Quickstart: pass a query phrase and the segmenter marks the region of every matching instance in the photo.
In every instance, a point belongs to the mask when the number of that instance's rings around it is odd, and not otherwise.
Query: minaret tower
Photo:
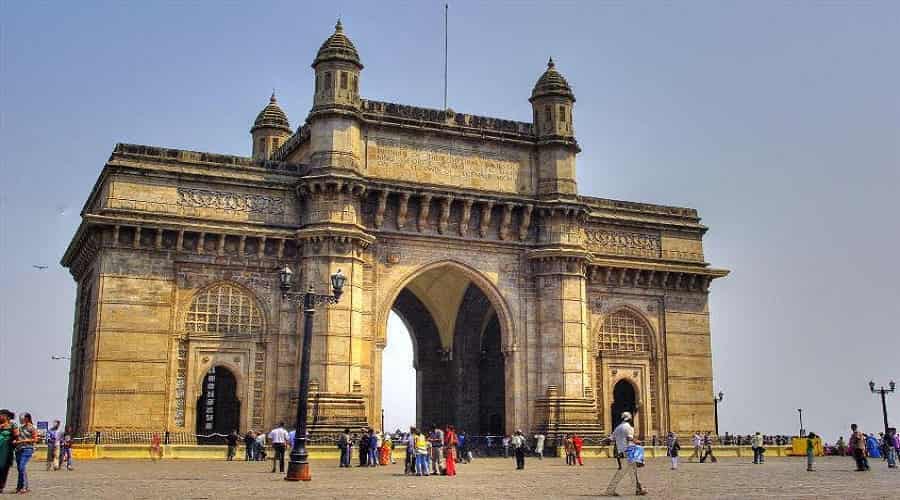
[[[575,97],[566,79],[556,70],[554,61],[550,57],[546,70],[536,82],[529,100],[533,108],[535,132],[539,140],[539,177],[538,192],[540,196],[561,197],[573,197],[577,195],[577,189],[575,175],[575,155],[580,151],[575,138],[573,124],[573,109]]]
[[[278,104],[274,90],[268,103],[258,115],[250,131],[252,138],[252,158],[260,160],[267,160],[287,139],[292,133],[287,116]]]

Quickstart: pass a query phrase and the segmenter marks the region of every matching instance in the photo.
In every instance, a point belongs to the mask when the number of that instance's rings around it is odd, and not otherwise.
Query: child
[[[670,433],[669,438],[668,453],[671,459],[671,470],[677,470],[678,462],[679,452],[681,448],[678,438],[674,433]]]
[[[161,440],[158,433],[154,433],[151,438],[150,455],[151,460],[156,461],[162,458]]]

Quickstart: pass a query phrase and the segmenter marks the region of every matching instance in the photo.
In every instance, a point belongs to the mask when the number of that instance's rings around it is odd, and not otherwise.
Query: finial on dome
[[[272,93],[270,99],[270,103],[276,103],[277,101],[275,90],[273,87]]]
[[[342,18],[338,17],[335,27],[335,32],[343,32],[343,28],[342,24],[341,19]]]
[[[547,65],[549,70],[550,69],[555,68],[555,64],[551,56],[549,59]]]

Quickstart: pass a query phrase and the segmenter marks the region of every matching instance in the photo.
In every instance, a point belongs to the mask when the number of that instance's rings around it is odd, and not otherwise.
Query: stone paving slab
[[[116,500],[155,498],[207,499],[232,498],[290,498],[299,496],[326,499],[368,498],[401,499],[461,498],[482,500],[520,498],[596,498],[602,493],[616,466],[613,459],[592,459],[583,466],[566,466],[562,459],[527,459],[525,471],[516,471],[513,459],[477,459],[471,464],[458,465],[458,477],[403,477],[401,465],[372,468],[339,469],[331,462],[313,461],[313,481],[308,483],[285,482],[281,474],[270,474],[271,462],[263,462],[111,460],[82,461],[75,471],[45,471],[43,462],[33,461],[29,466],[33,498],[107,498]],[[880,459],[872,461],[872,472],[855,473],[852,459],[844,457],[820,457],[814,474],[805,472],[805,458],[793,458],[770,458],[765,465],[754,465],[745,459],[724,458],[715,464],[682,463],[678,471],[670,471],[668,459],[652,459],[640,472],[642,481],[650,492],[649,498],[784,499],[822,498],[900,499],[900,471],[889,469]],[[633,487],[624,480],[618,491],[625,497],[633,492]],[[8,484],[14,488],[16,470],[12,468]]]

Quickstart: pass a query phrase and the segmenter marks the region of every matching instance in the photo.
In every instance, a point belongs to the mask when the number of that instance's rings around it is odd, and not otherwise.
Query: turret
[[[288,119],[285,113],[278,104],[274,91],[269,102],[258,115],[253,126],[250,130],[252,138],[252,158],[263,160],[269,159],[272,155],[287,139],[292,133]]]
[[[563,196],[573,196],[578,193],[575,178],[575,156],[580,150],[575,139],[573,123],[573,110],[575,97],[567,81],[556,69],[551,57],[546,70],[536,82],[529,100],[533,108],[535,132],[538,138],[539,152],[539,176],[538,191],[540,195]]]
[[[307,119],[310,135],[311,153],[309,163],[315,173],[323,170],[333,171],[358,172],[362,152],[360,148],[361,141],[360,120],[359,74],[363,67],[356,49],[351,41],[344,33],[343,27],[339,19],[334,31],[321,46],[312,65],[316,76],[313,106]]]
[[[341,107],[357,109],[359,102],[359,80],[360,72],[363,68],[357,51],[351,40],[344,33],[342,24],[340,20],[336,23],[334,33],[322,44],[312,65],[315,72],[316,80],[313,111],[325,108]]]

